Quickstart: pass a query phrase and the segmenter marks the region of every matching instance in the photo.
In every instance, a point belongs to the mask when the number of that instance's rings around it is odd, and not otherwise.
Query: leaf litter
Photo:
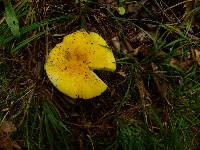
[[[47,4],[43,3],[36,9],[37,11],[35,18],[37,21],[44,19],[48,16],[61,15],[67,15],[72,13],[81,14],[81,17],[69,23],[66,22],[61,24],[56,23],[51,26],[57,26],[58,28],[48,33],[39,40],[35,40],[25,48],[26,55],[22,58],[24,60],[22,68],[19,64],[14,64],[12,72],[14,77],[25,75],[17,81],[22,83],[27,79],[37,83],[36,95],[41,98],[47,97],[54,105],[57,108],[61,118],[66,121],[73,129],[73,142],[77,142],[77,149],[84,149],[89,138],[92,142],[100,138],[107,140],[111,143],[115,137],[119,121],[124,120],[130,124],[136,124],[143,125],[145,121],[151,131],[159,132],[160,128],[153,120],[149,114],[151,107],[155,107],[160,111],[163,124],[167,127],[169,123],[169,113],[173,104],[173,100],[168,94],[171,85],[164,78],[166,74],[163,68],[160,68],[159,63],[166,60],[162,59],[171,51],[167,48],[157,47],[153,50],[152,40],[147,33],[153,33],[151,35],[159,45],[159,39],[156,39],[156,32],[165,33],[164,28],[160,31],[156,31],[157,24],[153,22],[155,18],[164,23],[174,23],[184,15],[181,8],[177,15],[172,12],[178,9],[168,7],[172,2],[163,1],[160,4],[153,1],[144,0],[136,10],[132,10],[140,4],[136,2],[126,3],[126,12],[123,16],[127,17],[127,20],[123,20],[118,14],[116,7],[118,7],[118,1],[112,0],[99,0],[97,4],[84,2],[81,6],[72,4],[70,1],[68,5],[51,1]],[[50,49],[55,46],[54,44],[60,42],[62,36],[80,28],[80,26],[90,31],[94,31],[102,35],[112,46],[117,58],[121,62],[126,64],[124,65],[119,63],[116,73],[103,73],[97,72],[98,75],[102,77],[103,81],[107,82],[109,86],[109,90],[101,96],[89,101],[75,101],[57,91],[50,83],[45,76],[43,68],[41,68],[38,74],[41,78],[35,78],[31,69],[27,71],[26,68],[30,68],[36,64],[35,62],[39,61],[43,64],[45,61],[45,55],[47,51],[46,47]],[[191,66],[192,62],[199,62],[198,55],[199,57],[198,48],[191,49],[192,55],[186,55],[183,59],[175,56],[172,60],[167,60],[168,65],[172,64],[176,66],[181,70],[187,70]],[[9,135],[7,132],[1,131],[4,138],[9,140],[14,143],[17,141],[12,140],[11,135],[17,130],[10,125],[10,130]],[[129,64],[133,64],[140,72],[131,78],[131,68]],[[118,113],[116,111],[121,102],[127,91],[127,100],[123,105],[121,109]],[[134,84],[129,84],[128,78],[132,79]],[[195,35],[191,30],[190,34],[199,37],[196,31]],[[171,39],[178,36],[170,34]],[[127,85],[130,85],[129,92],[127,90]],[[148,79],[149,73],[153,79]],[[153,11],[148,13],[147,8]],[[145,31],[141,30],[138,26],[145,29]],[[40,1],[34,1],[35,3],[39,4]],[[183,31],[177,29],[177,33]],[[48,46],[44,46],[45,40]],[[12,65],[13,61],[7,61]],[[19,87],[22,88],[26,86],[26,84]],[[93,143],[93,149],[95,149],[95,143]],[[145,58],[150,58],[146,62]],[[156,12],[154,14],[147,14]]]
[[[11,138],[11,135],[17,130],[14,124],[10,121],[3,121],[0,125],[0,149],[5,150],[11,150],[15,149],[20,150],[21,148],[16,141]]]

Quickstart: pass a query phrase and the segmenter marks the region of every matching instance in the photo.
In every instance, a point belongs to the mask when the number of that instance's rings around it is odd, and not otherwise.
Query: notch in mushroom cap
[[[73,98],[78,98],[89,99],[100,95],[107,89],[107,85],[92,71],[95,70],[100,70],[115,71],[116,67],[116,63],[112,51],[108,46],[105,40],[101,36],[96,33],[92,32],[88,33],[84,31],[78,31],[64,37],[63,42],[59,43],[52,49],[47,58],[45,65],[45,69],[48,77],[55,87],[60,91],[69,96]]]

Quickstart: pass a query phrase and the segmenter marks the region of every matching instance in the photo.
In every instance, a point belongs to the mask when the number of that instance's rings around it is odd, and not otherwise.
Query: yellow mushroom
[[[55,87],[60,91],[69,96],[73,98],[78,98],[89,99],[98,96],[102,93],[107,89],[107,85],[92,71],[95,70],[100,70],[115,71],[116,65],[115,59],[111,50],[104,39],[96,33],[92,32],[88,33],[84,31],[78,31],[64,37],[63,41],[55,46],[50,52],[47,58],[45,65],[45,69],[48,77]]]

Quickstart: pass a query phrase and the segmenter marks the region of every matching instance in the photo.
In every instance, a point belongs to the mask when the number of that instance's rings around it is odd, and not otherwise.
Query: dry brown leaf
[[[193,61],[197,62],[200,67],[200,50],[195,49],[191,49],[191,56]]]
[[[172,58],[169,63],[176,66],[182,70],[184,70],[185,71],[186,69],[187,71],[190,66],[191,62],[191,58],[188,57],[190,56],[186,57],[181,61],[175,58]]]
[[[179,63],[179,61],[177,59],[173,58],[170,60],[170,64],[173,65],[178,65]]]
[[[186,1],[184,5],[185,9],[185,12],[183,16],[184,16],[184,17],[186,21],[189,17],[190,19],[191,12],[193,8],[193,3],[195,2],[191,1],[187,1],[187,3]]]
[[[133,50],[131,54],[135,55],[142,54],[145,56],[150,55],[152,54],[150,53],[148,48],[149,47],[147,47],[143,45],[140,46],[134,49]],[[156,54],[155,53],[155,55],[156,55]]]
[[[151,66],[152,64],[152,69],[154,73],[153,76],[154,81],[156,84],[158,90],[163,100],[167,102],[168,105],[172,107],[172,106],[167,97],[168,87],[168,86],[167,82],[161,79],[162,74],[157,74],[158,68],[156,65],[157,64],[152,63]]]
[[[11,139],[10,136],[12,133],[16,131],[16,128],[14,124],[10,121],[5,121],[1,123],[0,128],[0,149],[5,150],[11,150],[15,149],[20,150],[21,148],[17,143],[17,142]]]
[[[122,71],[119,71],[116,73],[123,77],[127,77],[127,73],[126,72],[121,70]]]
[[[185,6],[185,12],[183,16],[185,22],[186,21],[189,19],[193,18],[192,14],[192,10],[193,10],[197,2],[196,0],[192,0],[188,1],[185,1],[184,8]]]
[[[139,112],[139,107],[134,105],[134,106],[129,107],[131,108],[126,109],[120,113],[122,114],[119,115],[119,119],[125,120],[129,122],[129,123],[133,123],[136,122],[136,116]]]
[[[113,46],[116,50],[120,50],[121,49],[120,44],[120,42],[118,36],[116,36],[111,39]]]
[[[140,98],[140,102],[142,105],[144,109],[144,118],[146,123],[148,123],[148,118],[147,111],[149,107],[149,105],[150,107],[152,103],[150,95],[148,91],[146,90],[145,85],[143,79],[139,76],[137,76],[134,81],[135,83],[136,88],[138,89],[138,93]]]
[[[9,139],[1,139],[0,144],[0,149],[5,150],[15,150],[13,149],[17,150],[15,149],[19,150],[22,148],[16,143],[18,142],[11,140],[13,139],[7,138]]]
[[[141,43],[145,41],[146,41],[147,37],[148,38],[146,33],[142,32],[139,32],[136,37]]]
[[[151,103],[150,95],[148,91],[145,86],[144,82],[140,77],[136,77],[134,81],[135,81],[135,86],[137,87],[139,95],[141,102],[142,103],[144,107],[149,107],[147,106],[151,105],[152,101]]]
[[[117,1],[115,0],[104,0],[106,4],[117,3]]]
[[[127,8],[126,13],[128,14],[132,13],[134,15],[132,16],[137,16],[141,11],[141,10],[146,2],[148,1],[146,0],[142,0],[140,1],[136,2],[138,1],[128,2],[127,1],[127,5],[126,8],[127,6],[126,10]]]
[[[2,124],[0,126],[0,130],[5,133],[11,133],[16,131],[16,128],[14,124],[10,121],[6,121],[2,122]]]
[[[129,41],[127,40],[125,40],[125,44],[128,51],[133,51],[134,50]]]

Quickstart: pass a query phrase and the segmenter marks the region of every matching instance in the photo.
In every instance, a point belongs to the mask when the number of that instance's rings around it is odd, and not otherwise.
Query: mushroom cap
[[[115,59],[111,50],[104,39],[96,33],[92,32],[88,33],[84,31],[78,31],[71,34],[65,36],[62,42],[56,45],[50,52],[48,56],[45,64],[45,68],[47,75],[52,83],[58,90],[67,95],[73,98],[78,98],[89,99],[98,96],[107,89],[107,85],[92,71],[95,70],[100,70],[115,71],[116,65]]]

